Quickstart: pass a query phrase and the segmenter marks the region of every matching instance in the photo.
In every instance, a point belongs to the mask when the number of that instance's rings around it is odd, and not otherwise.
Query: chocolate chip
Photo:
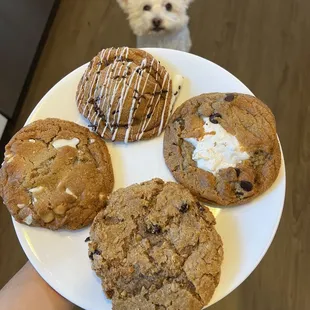
[[[257,150],[253,153],[256,155],[266,154],[265,153],[265,151],[263,150]]]
[[[179,118],[176,118],[174,122],[180,123],[179,124],[181,128],[182,131],[185,127],[185,122],[183,118],[181,117],[177,117]]]
[[[157,234],[161,233],[161,229],[162,230],[160,226],[156,224],[151,224],[147,225],[147,231],[148,233]]]
[[[253,186],[251,182],[247,181],[241,181],[240,184],[241,188],[246,191],[249,192],[253,190]]]
[[[224,100],[228,102],[231,102],[235,99],[235,95],[233,94],[227,94]]]
[[[89,256],[89,257],[92,261],[94,259],[94,255],[101,255],[101,251],[97,249],[95,251],[90,253]]]
[[[196,203],[198,208],[200,212],[204,212],[205,211],[205,207],[199,202]]]
[[[147,118],[150,119],[152,115],[152,113],[148,113],[150,114],[147,114]]]
[[[236,173],[237,177],[239,177],[241,173],[241,170],[239,168],[235,168]]]
[[[90,242],[90,237],[87,237],[85,240],[85,242]]]
[[[96,125],[88,125],[89,129],[90,128],[94,131],[96,131],[97,127]]]
[[[113,115],[117,112],[115,111],[116,110],[112,111],[112,115]]]
[[[91,97],[88,101],[89,104],[94,104],[95,102],[96,101],[92,98]]]
[[[212,113],[214,114],[211,114],[209,118],[211,123],[216,124],[218,124],[219,123],[217,119],[215,118],[222,118],[221,114],[217,113]]]
[[[112,299],[112,298],[114,294],[114,290],[108,290],[106,291],[105,292],[105,293],[108,298],[108,299]]]
[[[175,91],[174,96],[177,96],[178,94],[178,92],[176,92]]]
[[[100,74],[100,71],[97,71],[96,74]]]
[[[238,191],[234,194],[236,194],[236,196],[243,196],[245,194],[243,193]]]
[[[183,203],[180,208],[179,211],[182,213],[186,213],[188,211],[189,207],[190,206],[186,203]]]
[[[181,90],[181,86],[179,86],[178,89]]]

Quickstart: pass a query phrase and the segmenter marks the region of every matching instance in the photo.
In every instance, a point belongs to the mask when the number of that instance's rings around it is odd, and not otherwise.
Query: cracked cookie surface
[[[124,47],[122,48],[110,48],[102,50],[90,63],[79,84],[76,96],[76,102],[80,113],[90,121],[99,135],[109,140],[131,142],[155,137],[161,133],[166,125],[172,109],[173,100],[172,82],[169,74],[163,66],[153,56],[146,52],[138,49]]]
[[[169,309],[174,310],[180,309],[199,310],[209,302],[219,282],[221,266],[223,258],[223,248],[221,239],[215,229],[215,220],[208,208],[202,205],[182,186],[176,183],[165,183],[158,178],[150,181],[118,190],[112,194],[105,209],[98,214],[93,223],[91,228],[89,248],[89,256],[92,262],[92,268],[102,280],[102,285],[107,297],[112,299],[114,310],[136,309],[147,310]]]
[[[177,181],[189,189],[195,195],[202,200],[222,205],[231,205],[246,202],[254,198],[268,189],[277,178],[281,164],[281,154],[276,132],[276,125],[274,116],[268,107],[258,99],[252,96],[241,94],[235,94],[212,93],[198,96],[188,100],[180,107],[173,114],[165,132],[164,143],[164,155],[167,166]],[[194,138],[198,143],[202,139],[214,139],[216,132],[211,131],[206,133],[204,129],[207,123],[216,131],[217,125],[232,139],[236,138],[235,143],[239,144],[246,157],[230,167],[220,169],[215,172],[198,167],[198,163],[193,156],[196,147],[188,141]],[[213,152],[218,146],[216,140],[209,150]],[[214,157],[215,161],[219,158],[218,153]],[[223,146],[224,152],[228,149]],[[210,138],[205,138],[208,133]],[[239,151],[238,155],[243,156]]]
[[[105,206],[107,199],[113,188],[114,179],[111,161],[107,147],[102,139],[87,129],[74,123],[57,119],[46,119],[36,121],[21,129],[6,146],[5,157],[0,173],[0,193],[6,206],[12,215],[18,222],[33,226],[40,226],[54,230],[62,228],[71,229],[78,229],[90,224],[99,211]]]

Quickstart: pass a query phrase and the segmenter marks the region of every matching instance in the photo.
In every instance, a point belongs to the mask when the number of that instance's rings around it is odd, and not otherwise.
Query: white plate
[[[209,306],[223,298],[243,282],[255,268],[263,257],[272,241],[278,226],[282,212],[285,193],[285,171],[283,162],[278,178],[269,191],[252,202],[242,206],[223,209],[213,209],[217,219],[217,229],[223,240],[225,256],[220,283]],[[28,227],[14,222],[15,229],[20,242],[27,256],[36,269],[47,282],[59,293],[74,303],[85,309],[94,309],[106,310],[111,309],[111,302],[106,299],[101,289],[100,281],[91,269],[87,253],[87,245],[84,241],[89,234],[89,228],[74,232],[66,231],[53,232],[44,229]],[[250,90],[236,78],[225,70],[209,61],[193,55],[171,50],[157,49],[148,49],[148,51],[160,60],[170,72],[180,74],[185,77],[184,85],[176,105],[179,105],[187,99],[205,92],[238,92],[252,94]],[[165,164],[162,153],[163,136],[155,139],[126,145],[120,143],[108,145],[111,154],[115,176],[115,189],[157,177],[167,180],[174,180]],[[49,117],[54,117],[73,121],[86,126],[87,122],[79,115],[75,102],[75,94],[77,85],[87,65],[85,65],[72,72],[51,89],[41,101],[32,113],[27,122]]]

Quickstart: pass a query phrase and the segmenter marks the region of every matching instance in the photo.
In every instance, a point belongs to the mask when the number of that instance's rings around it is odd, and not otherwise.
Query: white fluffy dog
[[[137,48],[148,47],[158,47],[174,49],[188,52],[191,47],[191,40],[188,25],[189,19],[187,12],[189,5],[193,0],[117,0],[121,7],[128,16],[130,25],[137,38]]]

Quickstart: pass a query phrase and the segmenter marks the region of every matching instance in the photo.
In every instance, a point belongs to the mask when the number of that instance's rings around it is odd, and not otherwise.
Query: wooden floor
[[[193,39],[193,52],[217,63],[230,71],[244,82],[253,92],[270,106],[277,118],[278,130],[286,160],[287,174],[287,196],[282,220],[278,232],[272,245],[262,262],[249,278],[237,289],[222,301],[209,309],[216,310],[310,310],[310,119],[310,0],[197,0],[190,9],[191,21],[190,27]],[[115,0],[62,0],[60,6],[19,118],[16,124],[16,129],[20,128],[32,109],[46,92],[60,79],[69,72],[87,61],[103,47],[128,45],[135,46],[135,39],[128,28],[124,15],[117,6]],[[0,287],[19,269],[26,260],[15,237],[10,219],[5,209],[0,207]],[[263,221],[260,228],[264,229]]]

